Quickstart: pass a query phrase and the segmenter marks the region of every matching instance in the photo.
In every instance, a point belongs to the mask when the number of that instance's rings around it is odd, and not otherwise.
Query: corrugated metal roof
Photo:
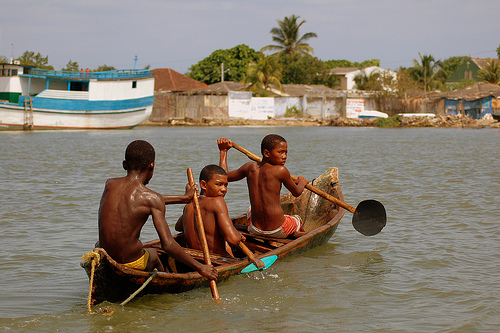
[[[462,88],[446,92],[439,93],[427,96],[433,99],[442,99],[465,100],[475,100],[490,96],[492,96],[496,98],[500,97],[500,86],[494,84],[483,82],[481,82],[476,84]]]

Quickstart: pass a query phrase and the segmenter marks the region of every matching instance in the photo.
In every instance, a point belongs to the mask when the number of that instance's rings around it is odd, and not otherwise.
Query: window
[[[133,89],[137,88],[137,81],[132,81],[132,87]]]

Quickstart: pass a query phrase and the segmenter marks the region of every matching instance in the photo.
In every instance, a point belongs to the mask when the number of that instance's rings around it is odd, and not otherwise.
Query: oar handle
[[[327,193],[320,190],[308,183],[306,186],[307,189],[332,202],[346,209],[352,213],[353,213],[357,210],[355,208],[340,200],[332,196]],[[257,162],[261,162],[262,160],[261,156],[256,155],[235,143],[231,142],[233,147],[246,155],[251,159]],[[292,175],[291,176],[294,181],[298,178]]]
[[[198,229],[199,238],[201,243],[205,262],[207,265],[211,265],[211,260],[203,224],[203,222],[199,205],[198,197],[198,193],[195,193],[193,197],[193,202],[195,213],[195,218]],[[210,286],[214,300],[219,301],[220,299],[217,288],[215,280],[210,280]],[[188,167],[187,171],[188,179],[190,186],[194,186],[195,184],[192,169]]]
[[[257,268],[265,268],[265,264],[259,259],[256,259],[254,255],[248,247],[241,241],[240,241],[238,245],[240,248],[249,259],[252,263],[254,263]]]

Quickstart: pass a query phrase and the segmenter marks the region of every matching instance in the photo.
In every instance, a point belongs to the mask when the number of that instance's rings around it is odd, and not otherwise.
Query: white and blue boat
[[[0,128],[7,129],[106,129],[131,128],[148,119],[151,114],[154,100],[154,77],[151,70],[118,70],[98,72],[74,72],[39,69],[27,66],[12,64],[0,64]]]

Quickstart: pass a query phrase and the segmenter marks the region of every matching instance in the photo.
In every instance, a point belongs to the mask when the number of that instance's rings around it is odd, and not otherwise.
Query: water
[[[278,127],[274,128],[141,128],[118,131],[78,131],[0,132],[0,331],[120,332],[215,331],[356,332],[492,332],[500,330],[500,232],[499,223],[500,181],[500,131],[492,129],[392,129],[313,127]],[[269,133],[279,133],[289,141],[288,167],[294,175],[301,175],[311,180],[330,166],[338,166],[345,201],[353,206],[365,199],[379,200],[386,206],[388,217],[387,227],[378,235],[365,238],[351,227],[352,214],[346,213],[336,233],[328,243],[302,255],[279,261],[266,271],[234,277],[218,286],[223,302],[215,305],[207,288],[176,295],[156,295],[135,299],[125,307],[110,303],[116,310],[112,317],[86,313],[88,278],[79,266],[80,256],[90,251],[97,238],[97,208],[106,178],[124,175],[121,163],[127,144],[136,138],[150,141],[157,150],[156,171],[149,187],[161,193],[182,194],[187,181],[186,168],[191,167],[196,175],[205,164],[218,163],[217,137],[226,136],[253,152],[258,154],[261,137]],[[230,183],[227,200],[231,215],[241,214],[249,205],[245,182]],[[232,170],[248,160],[240,152],[230,150],[229,166]],[[167,206],[167,220],[173,227],[183,205]],[[157,238],[152,223],[148,221],[141,236],[144,241]]]

